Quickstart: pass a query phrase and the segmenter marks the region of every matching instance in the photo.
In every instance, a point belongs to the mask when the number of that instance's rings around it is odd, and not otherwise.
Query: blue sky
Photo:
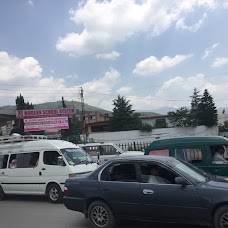
[[[177,108],[190,105],[190,97],[195,87],[202,93],[206,87],[213,97],[217,107],[228,107],[228,32],[227,28],[228,18],[228,0],[168,0],[164,1],[156,0],[85,0],[81,1],[71,0],[62,1],[50,0],[1,0],[0,5],[0,105],[14,105],[16,96],[21,93],[26,100],[35,104],[52,101],[61,100],[62,95],[66,100],[80,101],[79,94],[80,86],[84,91],[85,103],[108,110],[113,110],[112,100],[117,98],[118,94],[129,100],[135,110],[151,110],[167,106]]]

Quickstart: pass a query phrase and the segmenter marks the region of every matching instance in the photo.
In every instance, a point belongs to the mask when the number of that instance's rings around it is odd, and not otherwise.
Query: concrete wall
[[[88,139],[89,141],[100,142],[108,142],[121,143],[142,142],[152,142],[155,138],[160,137],[167,137],[188,136],[217,136],[218,134],[218,127],[206,128],[208,127],[203,126],[199,126],[194,128],[192,127],[185,127],[171,128],[167,128],[153,129],[152,132],[148,133],[142,132],[138,130],[131,131],[111,132],[105,132],[93,133],[89,134]]]

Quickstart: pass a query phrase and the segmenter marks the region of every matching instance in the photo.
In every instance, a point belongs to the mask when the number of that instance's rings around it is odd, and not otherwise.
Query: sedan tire
[[[214,228],[224,228],[228,227],[228,206],[223,206],[219,208],[218,208],[215,213],[214,216]]]
[[[102,201],[95,201],[91,203],[88,209],[88,217],[91,224],[94,228],[113,228],[115,224],[115,218],[110,208],[107,204]]]

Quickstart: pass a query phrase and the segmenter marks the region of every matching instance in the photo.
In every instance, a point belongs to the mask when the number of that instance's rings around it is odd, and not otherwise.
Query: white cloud
[[[27,1],[27,2],[30,6],[34,6],[34,2],[31,0]]]
[[[224,5],[225,8],[228,8],[228,1],[226,0],[223,5]]]
[[[105,109],[112,109],[112,96],[108,95],[114,93],[114,88],[121,78],[119,72],[113,68],[106,72],[103,76],[99,76],[91,81],[83,84],[79,85],[73,83],[69,86],[67,86],[67,80],[78,79],[78,75],[68,75],[62,78],[58,78],[51,76],[46,76],[42,75],[42,69],[37,60],[32,57],[19,58],[14,56],[10,56],[7,52],[0,52],[0,106],[11,104],[15,104],[15,99],[19,94],[23,95],[25,100],[33,103],[34,104],[61,100],[62,95],[67,100],[75,100],[79,101],[78,93],[81,86],[85,90],[85,103]],[[107,93],[107,96],[102,95]],[[1,85],[5,87],[2,89]]]
[[[148,76],[156,74],[161,72],[169,68],[171,68],[179,64],[187,59],[192,57],[194,55],[190,54],[188,55],[177,55],[173,58],[169,57],[170,56],[165,56],[160,60],[155,57],[156,56],[151,56],[148,58],[137,63],[135,68],[133,71],[134,74],[136,74],[144,76]]]
[[[197,74],[197,75],[186,78],[182,76],[177,76],[164,82],[159,89],[153,88],[154,93],[148,93],[148,95],[139,97],[135,95],[133,96],[128,96],[127,99],[129,99],[131,104],[133,105],[133,109],[140,110],[152,110],[158,108],[165,107],[170,107],[179,108],[183,106],[191,107],[191,100],[190,96],[192,96],[194,87],[196,87],[200,92],[200,94],[203,94],[204,90],[207,89],[214,99],[215,103],[217,107],[226,107],[227,103],[226,97],[228,96],[228,82],[221,80],[220,84],[215,84],[208,81],[206,77],[202,74]]]
[[[112,110],[112,99],[116,97],[111,94],[113,94],[113,90],[117,83],[119,82],[120,78],[120,73],[116,70],[112,68],[107,72],[106,72],[104,76],[98,79],[95,79],[89,82],[83,83],[85,84],[79,85],[84,89],[85,93],[85,103],[98,107],[108,110]]]
[[[96,58],[101,59],[105,59],[114,60],[118,58],[121,54],[119,52],[113,51],[110,53],[106,53],[98,54],[97,53]]]
[[[42,69],[38,62],[35,58],[31,57],[27,57],[23,59],[8,55],[8,53],[6,52],[0,52],[0,81],[8,81],[12,80],[16,78],[34,78],[41,77]]]
[[[189,26],[187,26],[185,22],[185,18],[182,18],[177,21],[176,26],[179,29],[187,30],[192,32],[196,32],[204,23],[204,22],[207,18],[207,14],[205,12],[202,17],[198,22],[193,25]]]
[[[79,79],[79,76],[77,75],[68,75],[63,78],[67,79],[71,79],[69,80],[75,79]]]
[[[228,64],[228,58],[226,57],[222,57],[220,58],[216,58],[212,64],[211,67],[216,68],[218,68],[226,64]]]
[[[219,45],[219,43],[216,43],[214,44],[210,47],[206,49],[202,58],[202,60],[207,58],[213,54],[214,49],[218,47]]]
[[[132,90],[132,88],[130,87],[125,86],[127,87],[122,87],[117,90],[116,93],[121,95],[125,95],[130,93]]]
[[[144,0],[140,1],[136,0],[111,0],[107,1],[89,0],[87,1],[82,1],[78,4],[78,8],[74,10],[70,9],[70,19],[77,24],[81,24],[84,29],[80,32],[72,32],[58,39],[56,46],[57,50],[64,52],[73,53],[77,56],[104,52],[108,52],[114,48],[118,43],[122,43],[128,38],[136,34],[143,32],[157,36],[166,31],[170,28],[172,24],[178,22],[177,27],[181,27],[191,31],[195,31],[201,27],[206,17],[207,10],[214,10],[216,0],[193,0],[189,1],[183,0],[170,1],[150,0]],[[202,19],[193,25],[186,26],[184,22],[187,17],[199,8],[204,12]]]

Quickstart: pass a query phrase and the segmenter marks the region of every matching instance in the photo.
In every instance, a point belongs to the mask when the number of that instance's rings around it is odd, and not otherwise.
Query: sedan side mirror
[[[180,177],[176,177],[175,179],[175,183],[180,185],[184,186],[188,185],[188,183],[184,178]]]

